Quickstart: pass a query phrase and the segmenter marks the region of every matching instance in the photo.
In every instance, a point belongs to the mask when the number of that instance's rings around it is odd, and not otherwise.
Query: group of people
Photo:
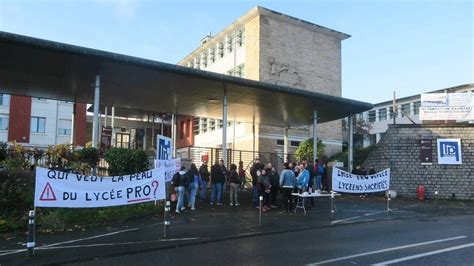
[[[209,182],[211,185],[211,192],[210,205],[213,206],[215,201],[218,206],[222,206],[222,194],[227,184],[229,188],[230,194],[230,206],[239,206],[240,204],[238,200],[238,191],[242,188],[245,181],[245,172],[243,168],[243,162],[239,162],[239,170],[235,164],[230,164],[230,170],[228,171],[222,159],[211,166],[211,170],[209,172],[207,161],[204,161],[198,170],[194,162],[187,172],[184,166],[173,176],[172,183],[177,194],[177,204],[175,212],[180,213],[186,209],[185,202],[187,203],[187,207],[194,211],[196,210],[196,196],[200,187],[200,198],[203,203],[206,199],[206,196]]]
[[[279,174],[271,163],[263,164],[256,158],[250,170],[253,185],[252,200],[256,208],[260,208],[259,197],[263,198],[262,211],[268,211],[277,207],[278,194],[282,193],[286,212],[291,214],[294,204],[294,199],[291,193],[296,192],[302,193],[307,191],[320,190],[325,190],[329,191],[327,177],[326,165],[316,159],[313,165],[306,160],[302,160],[299,164],[293,162],[284,164],[284,168]],[[239,206],[239,191],[244,189],[245,181],[245,171],[243,167],[243,162],[240,162],[238,168],[235,164],[231,164],[228,171],[223,160],[214,162],[209,172],[207,161],[203,162],[199,169],[193,163],[187,172],[184,166],[178,173],[173,176],[172,184],[177,195],[177,200],[176,213],[180,213],[188,207],[191,211],[196,211],[196,196],[200,197],[201,202],[205,202],[209,182],[211,187],[210,204],[212,207],[215,202],[217,206],[223,205],[222,196],[226,186],[229,190],[230,206]]]
[[[260,209],[259,197],[263,197],[262,211],[268,211],[277,207],[277,198],[280,191],[283,195],[283,200],[285,207],[285,211],[290,214],[293,209],[294,201],[293,192],[301,193],[314,190],[329,190],[328,187],[326,166],[317,159],[313,166],[306,160],[302,160],[300,164],[291,162],[284,164],[284,169],[278,174],[270,162],[265,165],[260,163],[259,159],[256,159],[250,171],[252,177],[253,189],[252,199],[255,206]]]

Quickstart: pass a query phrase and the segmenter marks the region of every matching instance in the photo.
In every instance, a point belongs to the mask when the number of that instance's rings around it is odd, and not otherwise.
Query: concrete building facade
[[[203,38],[199,47],[180,61],[179,65],[281,85],[337,96],[341,96],[341,41],[350,37],[349,35],[261,7],[255,7],[222,31],[215,35]],[[259,125],[240,123],[229,118],[227,141],[230,147],[243,150],[253,150],[263,152],[274,152],[281,153],[283,149],[283,139],[284,129],[279,127],[266,126],[264,122]],[[218,147],[221,142],[222,121],[206,118],[193,118],[194,146]],[[341,120],[318,125],[318,136],[326,146],[326,154],[330,155],[342,150],[342,133]],[[289,125],[289,153],[293,153],[300,142],[312,137],[311,127],[295,128]],[[311,118],[308,118],[308,125],[312,124]]]

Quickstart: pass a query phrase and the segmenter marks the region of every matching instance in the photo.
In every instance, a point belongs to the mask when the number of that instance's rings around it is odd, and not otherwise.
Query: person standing
[[[235,164],[231,164],[230,169],[229,179],[230,193],[230,206],[238,206],[240,205],[238,201],[238,192],[240,184],[241,183],[237,172],[237,168]]]
[[[241,186],[240,187],[242,191],[246,191],[245,185],[246,183],[246,178],[245,171],[243,167],[243,161],[240,161],[239,164],[238,171],[238,175],[241,182]]]
[[[225,175],[218,161],[216,161],[214,165],[211,168],[211,178],[212,190],[211,194],[210,205],[214,205],[214,199],[217,198],[217,205],[222,205],[222,192],[223,186],[225,182]]]
[[[199,171],[201,178],[202,182],[201,183],[201,191],[200,198],[201,196],[201,201],[203,201],[206,199],[207,187],[210,180],[210,174],[208,168],[207,161],[203,161],[203,164],[200,166]]]
[[[188,201],[188,208],[189,206],[193,212],[195,209],[195,200],[198,187],[201,182],[199,172],[195,164],[193,164],[195,163],[191,164],[190,170],[188,172],[189,183],[188,190],[188,196],[189,194]]]
[[[262,211],[267,211],[271,209],[270,205],[270,201],[271,185],[270,180],[265,169],[257,171],[258,179],[259,193],[263,198],[263,206]]]
[[[271,204],[271,208],[277,208],[276,204],[279,188],[279,178],[278,174],[275,169],[270,162],[267,165],[267,174],[269,178],[271,186],[270,193],[271,191],[270,200]]]
[[[293,209],[293,200],[292,193],[296,185],[296,178],[294,172],[288,163],[285,163],[285,167],[283,171],[281,172],[280,177],[279,184],[283,191],[285,207],[285,210],[289,215]]]
[[[322,177],[324,173],[324,168],[319,159],[316,159],[315,162],[314,167],[314,171],[313,171],[315,175],[316,179],[316,187],[318,191],[321,191],[322,189]]]
[[[178,201],[176,209],[176,213],[180,213],[185,210],[184,203],[184,196],[186,189],[188,185],[188,180],[187,173],[184,166],[182,166],[179,172],[173,176],[173,185],[175,186],[177,194],[178,194]]]
[[[263,168],[263,166],[260,162],[259,158],[256,158],[255,161],[250,170],[250,172],[252,179],[252,183],[253,187],[252,192],[252,200],[254,204],[254,206],[258,206],[258,197],[259,191],[257,187],[258,182],[258,178],[257,171],[262,170]]]
[[[310,175],[308,171],[303,163],[301,163],[299,168],[300,170],[298,177],[297,185],[300,193],[307,191],[308,191],[308,187],[309,183]]]

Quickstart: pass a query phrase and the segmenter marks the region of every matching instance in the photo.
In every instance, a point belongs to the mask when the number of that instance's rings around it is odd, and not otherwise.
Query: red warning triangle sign
[[[56,201],[56,197],[49,182],[48,181],[40,197],[40,201]]]

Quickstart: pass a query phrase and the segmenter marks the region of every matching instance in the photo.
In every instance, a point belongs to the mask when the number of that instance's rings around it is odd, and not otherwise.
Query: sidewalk
[[[0,264],[4,265],[78,262],[103,257],[115,256],[119,254],[141,253],[150,250],[175,248],[179,246],[241,238],[254,237],[264,234],[271,234],[336,226],[341,226],[353,223],[382,221],[388,219],[426,218],[444,215],[474,214],[474,202],[444,201],[439,201],[438,205],[433,201],[420,202],[416,200],[398,199],[393,199],[390,204],[391,211],[389,215],[386,211],[387,205],[386,200],[379,198],[361,198],[354,196],[344,196],[336,198],[335,203],[337,208],[337,212],[333,220],[330,216],[330,200],[326,198],[317,199],[315,208],[308,210],[306,217],[300,209],[296,214],[289,215],[283,212],[283,207],[262,214],[262,227],[258,226],[259,211],[250,203],[250,192],[241,192],[241,206],[235,207],[228,205],[228,190],[224,197],[224,205],[211,207],[208,202],[197,202],[197,211],[186,210],[181,214],[172,214],[170,231],[167,239],[163,239],[163,220],[161,215],[154,217],[135,220],[115,225],[105,228],[96,228],[85,231],[62,232],[55,234],[37,234],[36,238],[37,248],[35,256],[31,258],[27,258],[23,245],[26,241],[26,235],[2,240],[0,246]]]

